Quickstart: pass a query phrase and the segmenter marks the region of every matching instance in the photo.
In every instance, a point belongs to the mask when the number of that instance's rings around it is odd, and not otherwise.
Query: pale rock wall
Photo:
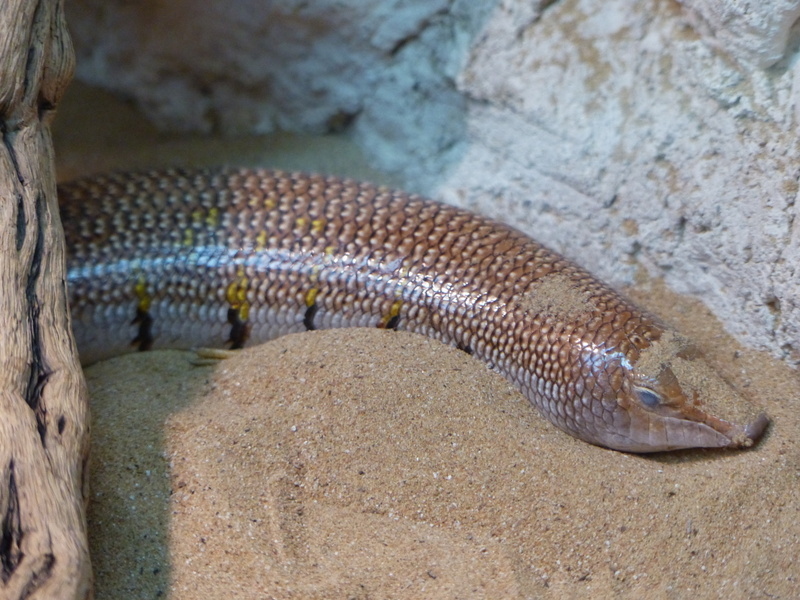
[[[416,189],[429,189],[444,165],[454,162],[465,129],[466,101],[452,83],[464,65],[470,42],[494,3],[453,0],[161,0],[144,3],[121,0],[73,0],[66,8],[79,59],[79,78],[133,98],[155,123],[166,129],[229,134],[266,133],[278,130],[326,133],[348,128],[383,169],[404,172]]]
[[[378,165],[402,173],[409,186],[508,220],[618,285],[631,284],[641,271],[662,278],[677,291],[697,295],[744,341],[769,350],[796,365],[800,363],[800,235],[798,119],[800,112],[800,28],[792,27],[800,12],[800,0],[636,0],[496,0],[310,0],[211,2],[180,0],[132,3],[121,0],[76,0],[67,8],[77,45],[81,78],[133,97],[156,122],[168,128],[233,133],[280,129],[325,132],[346,128]]]
[[[701,18],[692,20],[692,13],[688,15],[693,28],[702,33],[705,41],[715,45],[718,50],[730,53],[735,60],[763,68],[770,67],[783,58],[792,25],[800,16],[800,4],[795,0],[678,0]]]

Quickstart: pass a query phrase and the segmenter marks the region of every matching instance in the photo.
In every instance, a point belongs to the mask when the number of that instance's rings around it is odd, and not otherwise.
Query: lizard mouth
[[[666,426],[667,439],[680,440],[687,443],[684,447],[727,448],[747,448],[752,446],[761,438],[770,422],[766,413],[761,412],[744,426],[709,414],[701,410],[689,410],[688,418],[679,419],[679,429]]]
[[[659,449],[702,448],[745,448],[753,446],[763,435],[770,422],[766,413],[756,408],[708,364],[696,350],[676,334],[671,334],[660,342],[664,347],[659,352],[670,354],[669,360],[655,360],[647,355],[635,374],[645,384],[633,384],[633,394],[638,401],[638,408],[647,414],[637,414],[631,421],[632,432],[642,441],[648,440]]]
[[[669,449],[688,448],[694,447],[701,448],[747,448],[753,446],[763,435],[770,421],[766,413],[762,412],[744,426],[739,425],[704,413],[698,420],[678,419],[678,427],[672,428],[668,422],[665,428],[667,434],[666,439],[671,440],[676,444]]]
[[[694,448],[749,448],[761,438],[770,422],[766,414],[762,412],[744,426],[739,425],[699,412],[690,417],[673,415],[640,415],[632,420],[627,435],[613,435],[598,442],[602,445],[624,451],[638,453],[647,453]]]

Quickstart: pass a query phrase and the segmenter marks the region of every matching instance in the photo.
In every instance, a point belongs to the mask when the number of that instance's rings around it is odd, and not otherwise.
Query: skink
[[[74,332],[84,364],[135,349],[213,347],[242,348],[292,332],[335,327],[378,327],[422,333],[468,352],[505,376],[557,427],[587,442],[623,451],[648,452],[694,447],[747,447],[760,437],[769,421],[710,368],[692,344],[579,267],[511,227],[467,211],[408,194],[349,180],[268,170],[208,169],[115,174],[84,179],[60,187],[61,214],[67,241],[69,294]]]

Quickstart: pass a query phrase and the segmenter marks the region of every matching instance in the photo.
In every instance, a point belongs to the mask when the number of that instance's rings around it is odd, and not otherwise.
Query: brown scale
[[[134,341],[139,348],[220,344],[238,347],[288,332],[325,327],[340,320],[346,325],[367,325],[421,332],[469,352],[508,377],[549,420],[577,438],[616,449],[643,452],[689,447],[738,447],[751,445],[762,433],[768,420],[712,372],[687,342],[577,266],[510,227],[472,213],[415,196],[348,180],[267,170],[217,169],[118,174],[84,180],[61,187],[62,213],[69,254],[69,281],[74,327],[81,353],[90,361],[123,351]],[[712,381],[713,398],[697,382]]]

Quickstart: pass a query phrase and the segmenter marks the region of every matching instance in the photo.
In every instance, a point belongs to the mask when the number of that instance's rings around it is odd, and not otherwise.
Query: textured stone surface
[[[730,53],[737,60],[759,67],[770,67],[783,57],[792,25],[800,16],[800,3],[796,0],[678,0],[700,18],[692,24],[712,43],[718,42],[719,48]]]
[[[386,170],[404,171],[420,190],[430,184],[442,165],[455,160],[454,153],[463,133],[466,103],[452,83],[462,67],[471,40],[492,4],[467,0],[288,0],[280,2],[182,0],[142,3],[119,0],[77,0],[68,7],[79,63],[80,79],[131,96],[158,125],[167,129],[235,134],[283,130],[319,133],[335,132],[349,127]]]
[[[701,297],[737,337],[800,364],[800,320],[798,190],[798,31],[792,28],[800,1],[668,0],[593,0],[469,2],[465,0],[332,0],[228,3],[181,0],[159,3],[77,0],[70,7],[82,78],[130,95],[163,127],[232,133],[286,129],[323,132],[348,128],[377,164],[402,173],[411,188],[430,192],[512,222],[617,284],[631,284],[640,272],[663,277],[673,289]]]

